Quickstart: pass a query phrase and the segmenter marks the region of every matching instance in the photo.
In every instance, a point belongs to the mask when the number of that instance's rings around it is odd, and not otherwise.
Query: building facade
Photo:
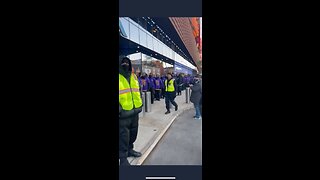
[[[168,72],[182,73],[187,74],[194,74],[198,72],[197,66],[193,58],[190,54],[178,33],[169,18],[159,18],[141,17],[137,18],[123,17],[119,17],[119,55],[124,55],[128,57],[132,60],[133,70],[136,73],[141,73],[165,75]],[[197,48],[196,38],[194,42]],[[192,28],[191,24],[190,22],[190,28]]]

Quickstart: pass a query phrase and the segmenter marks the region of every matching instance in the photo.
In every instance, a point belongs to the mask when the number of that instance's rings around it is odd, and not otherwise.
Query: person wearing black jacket
[[[133,149],[133,144],[137,138],[139,117],[138,115],[142,110],[142,105],[143,107],[142,100],[140,90],[140,86],[138,80],[136,76],[132,71],[132,67],[131,62],[129,58],[120,56],[119,59],[119,153],[120,165],[130,165],[127,159],[127,157],[131,156],[135,157],[139,157],[143,154],[134,150]]]
[[[175,107],[175,111],[179,110],[178,109],[178,106],[176,102],[174,100],[176,96],[176,93],[177,85],[175,81],[175,79],[173,79],[171,73],[167,73],[167,79],[164,84],[165,86],[165,101],[167,112],[166,110],[165,114],[169,114],[170,112],[170,101]]]
[[[200,81],[200,77],[198,74],[194,79],[194,80],[193,84],[190,84],[190,87],[192,91],[191,93],[190,100],[194,105],[196,114],[195,114],[194,118],[198,120],[202,119],[201,118],[200,102],[201,104],[202,102],[199,101],[202,99],[202,83]]]

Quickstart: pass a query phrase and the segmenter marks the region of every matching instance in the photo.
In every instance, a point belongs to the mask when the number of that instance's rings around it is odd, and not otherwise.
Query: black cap
[[[121,61],[121,63],[128,63],[129,65],[130,59],[127,57],[123,57]]]

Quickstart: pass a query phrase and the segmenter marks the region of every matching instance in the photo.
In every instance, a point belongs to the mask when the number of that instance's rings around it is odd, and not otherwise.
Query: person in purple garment
[[[183,78],[184,88],[185,91],[186,87],[188,87],[187,80],[187,76],[186,74]]]
[[[150,73],[149,76],[149,90],[151,93],[151,104],[155,103],[154,102],[155,94],[155,79],[152,73]]]
[[[157,74],[155,80],[155,99],[158,101],[160,101],[161,90],[162,86],[162,79],[161,81],[160,76],[161,75]]]
[[[141,77],[142,92],[147,92],[149,88],[149,81],[145,72]]]
[[[191,87],[189,86],[190,82],[190,78],[191,79],[189,74],[188,73],[186,80],[186,82],[187,86],[185,87]]]

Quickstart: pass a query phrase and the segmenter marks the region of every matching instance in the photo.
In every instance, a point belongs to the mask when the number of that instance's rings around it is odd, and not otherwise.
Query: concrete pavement
[[[190,110],[178,116],[171,126],[156,146],[143,163],[142,165],[202,165],[202,120],[196,120],[192,117],[195,115],[194,111]]]
[[[138,136],[136,141],[134,144],[134,150],[141,152],[143,155],[138,158],[129,157],[128,159],[131,165],[141,165],[148,156],[165,133],[169,128],[175,119],[181,114],[189,110],[193,111],[193,103],[186,103],[185,91],[182,91],[182,95],[175,98],[179,108],[178,111],[174,111],[174,106],[172,106],[171,113],[166,115],[165,114],[166,111],[164,98],[159,101],[154,101],[154,105],[153,103],[151,112],[145,113],[144,117],[140,117],[139,124]]]

